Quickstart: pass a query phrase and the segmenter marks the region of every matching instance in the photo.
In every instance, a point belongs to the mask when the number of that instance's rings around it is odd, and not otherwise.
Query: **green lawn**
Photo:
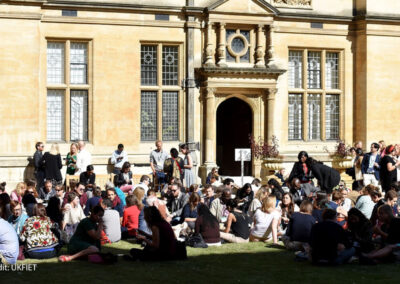
[[[291,283],[337,283],[373,283],[400,280],[400,265],[396,264],[372,266],[363,266],[356,264],[351,264],[339,267],[315,267],[307,262],[294,262],[294,253],[278,248],[272,248],[263,243],[250,243],[246,244],[225,244],[220,247],[213,247],[206,249],[198,249],[188,248],[189,260],[177,262],[153,263],[127,262],[120,258],[118,263],[114,265],[97,265],[82,261],[74,261],[70,263],[58,263],[56,259],[40,261],[36,260],[26,260],[18,263],[38,263],[36,272],[0,272],[0,283],[73,283],[90,283],[90,281],[98,283],[151,283],[163,282],[168,283],[226,283],[230,282],[239,283]],[[103,247],[103,252],[112,252],[118,254],[128,253],[129,249],[137,246],[125,241]]]

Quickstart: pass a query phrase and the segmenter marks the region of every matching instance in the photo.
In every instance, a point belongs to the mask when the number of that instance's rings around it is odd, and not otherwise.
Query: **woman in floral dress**
[[[51,258],[57,256],[58,244],[59,246],[58,240],[51,230],[53,223],[50,219],[46,214],[46,210],[43,204],[35,204],[33,211],[33,216],[27,219],[23,228],[20,236],[20,240],[25,243],[25,254],[27,258],[42,259]]]

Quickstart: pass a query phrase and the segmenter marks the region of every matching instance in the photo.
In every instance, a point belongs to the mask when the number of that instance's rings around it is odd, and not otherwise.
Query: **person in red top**
[[[124,211],[123,215],[122,228],[121,226],[122,234],[122,238],[125,239],[131,237],[136,237],[137,233],[137,230],[139,226],[139,217],[143,204],[139,201],[135,195],[129,195],[126,199],[127,206]]]

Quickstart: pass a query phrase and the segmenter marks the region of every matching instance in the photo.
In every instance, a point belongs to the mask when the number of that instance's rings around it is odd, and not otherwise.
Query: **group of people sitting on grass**
[[[143,245],[144,249],[132,248],[129,255],[123,256],[127,260],[158,261],[183,259],[186,255],[185,244],[195,247],[219,246],[224,243],[269,242],[277,244],[281,241],[287,249],[295,251],[297,259],[310,259],[314,263],[342,264],[357,256],[361,263],[372,263],[397,259],[400,240],[400,225],[398,215],[397,196],[400,188],[396,183],[383,194],[378,186],[370,185],[354,190],[347,188],[336,171],[308,157],[302,151],[299,155],[299,163],[305,163],[300,168],[295,165],[288,179],[283,184],[280,176],[273,177],[263,186],[258,179],[238,189],[230,177],[220,181],[220,186],[208,184],[202,187],[194,183],[186,189],[180,180],[173,177],[157,191],[153,188],[147,175],[142,176],[139,184],[133,185],[130,191],[125,192],[110,182],[106,184],[104,192],[94,184],[75,183],[66,192],[64,186],[46,182],[39,196],[37,192],[35,182],[19,183],[11,194],[6,193],[5,184],[0,185],[0,259],[3,264],[14,264],[17,259],[32,258],[39,259],[57,257],[63,262],[84,258],[94,262],[102,262],[107,256],[100,253],[101,245],[118,242],[122,239],[134,240]],[[65,245],[69,253],[60,255],[60,250]],[[218,175],[212,174],[211,179],[219,179]]]

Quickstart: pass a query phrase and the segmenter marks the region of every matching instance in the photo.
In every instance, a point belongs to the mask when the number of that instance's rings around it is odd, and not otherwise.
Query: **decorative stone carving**
[[[261,25],[260,24],[257,28],[257,38],[256,57],[256,62],[255,67],[264,68],[265,66],[264,56],[265,56],[264,52],[263,39],[263,26]]]
[[[207,27],[207,43],[205,51],[205,55],[206,59],[204,64],[207,66],[213,66],[215,65],[214,60],[214,49],[212,41],[212,23],[208,22]]]
[[[225,23],[220,23],[219,32],[219,42],[217,51],[218,59],[218,66],[223,67],[227,65],[226,63],[225,54],[226,42],[226,38]]]
[[[311,0],[274,0],[274,4],[276,4],[284,6],[311,6],[312,2]]]

